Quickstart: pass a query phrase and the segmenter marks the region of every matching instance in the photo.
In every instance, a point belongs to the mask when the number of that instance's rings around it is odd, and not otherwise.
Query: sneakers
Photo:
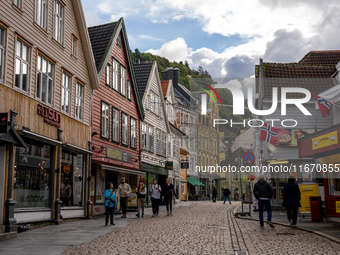
[[[293,219],[291,219],[290,222],[289,226],[292,227],[293,227]]]
[[[172,211],[170,211],[170,216],[173,216]]]
[[[108,223],[105,223],[105,226],[108,226]]]
[[[109,224],[115,226],[115,224],[113,223],[111,223]]]
[[[145,216],[144,215],[144,214],[143,212],[141,217]]]
[[[155,217],[155,214],[153,214],[152,217]]]
[[[274,228],[274,226],[271,222],[267,222],[268,225],[272,228]]]
[[[169,216],[170,215],[168,211],[166,215],[167,216]]]
[[[136,214],[137,218],[139,218],[139,213]]]
[[[260,228],[263,229],[265,227],[262,225],[260,225]]]

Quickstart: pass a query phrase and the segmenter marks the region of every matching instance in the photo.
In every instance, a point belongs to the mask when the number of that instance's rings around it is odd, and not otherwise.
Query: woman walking
[[[163,193],[162,200],[163,202],[165,198],[167,213],[166,217],[167,216],[172,216],[172,201],[175,196],[176,196],[173,184],[170,183],[170,179],[168,177],[166,180],[166,183],[163,188]],[[170,213],[169,215],[169,211],[170,209]]]
[[[105,225],[108,225],[108,220],[110,215],[110,223],[111,225],[115,225],[113,221],[113,216],[115,204],[117,204],[116,195],[116,194],[113,188],[113,185],[110,181],[108,184],[108,188],[105,192],[105,202],[106,214],[106,218]]]
[[[295,177],[291,174],[288,178],[288,182],[284,184],[283,195],[283,206],[285,206],[287,211],[287,216],[289,223],[290,221],[290,226],[295,227],[297,222],[297,219],[298,207],[301,207],[300,201],[301,195],[298,185],[298,184],[295,183]]]
[[[217,190],[215,186],[213,186],[212,193],[212,200],[214,201],[211,201],[215,203],[216,202],[217,194]]]
[[[139,219],[140,215],[140,209],[142,209],[142,212],[141,217],[145,216],[144,215],[144,212],[145,198],[147,191],[147,189],[144,184],[143,181],[141,181],[138,186],[137,189],[136,193],[137,193],[138,212],[136,215]]]

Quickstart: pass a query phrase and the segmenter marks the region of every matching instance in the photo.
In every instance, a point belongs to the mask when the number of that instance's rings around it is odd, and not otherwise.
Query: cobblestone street
[[[235,218],[232,213],[240,204],[236,202],[231,205],[223,205],[221,201],[214,204],[210,202],[205,202],[189,206],[175,208],[173,217],[167,217],[165,211],[161,211],[159,217],[152,218],[150,214],[138,220],[133,221],[126,227],[117,227],[110,233],[102,236],[90,242],[77,246],[69,247],[63,254],[117,254],[121,255],[168,254],[235,254],[235,251],[246,251],[250,254],[334,254],[340,255],[340,244],[312,233],[277,225],[273,230],[268,225],[263,229],[259,228],[259,222]],[[247,254],[241,252],[237,254]]]

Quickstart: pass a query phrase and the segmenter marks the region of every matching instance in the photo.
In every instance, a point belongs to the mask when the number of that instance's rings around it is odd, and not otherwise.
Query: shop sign
[[[70,165],[69,164],[65,166],[63,166],[63,169],[64,173],[69,174],[71,169]]]
[[[171,161],[166,161],[165,164],[165,169],[168,170],[173,170],[173,162]]]
[[[132,154],[116,149],[110,147],[106,147],[106,157],[112,159],[121,161],[129,163],[132,163]]]
[[[189,162],[181,162],[181,169],[188,169],[189,167]]]
[[[60,127],[61,117],[60,113],[51,108],[41,105],[43,104],[38,104],[37,107],[37,111],[38,115],[40,115],[44,117],[44,122],[57,127],[59,128]]]
[[[340,201],[336,201],[335,204],[336,202],[336,213],[340,213]]]
[[[301,199],[300,201],[301,205],[300,209],[300,213],[309,213],[311,212],[310,203],[310,196],[317,196],[319,195],[318,190],[318,184],[300,184],[299,187],[301,194]]]
[[[8,117],[8,113],[0,113],[0,133],[7,133]]]
[[[329,133],[313,138],[312,140],[312,144],[313,150],[314,150],[337,144],[338,142],[337,131],[334,131]]]
[[[300,138],[304,136],[304,134],[305,133],[311,134],[315,132],[315,130],[313,129],[300,129],[302,130],[297,129],[278,129],[277,134],[278,138],[275,146],[293,146],[293,147],[297,146],[298,137],[299,138]],[[303,133],[301,131],[305,132]]]

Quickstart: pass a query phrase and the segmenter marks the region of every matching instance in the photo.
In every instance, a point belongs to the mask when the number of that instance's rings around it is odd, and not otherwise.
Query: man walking
[[[65,178],[63,184],[61,184],[60,189],[60,198],[63,203],[62,206],[69,206],[69,204],[70,198],[72,194],[72,190],[71,186],[68,181],[68,178]]]
[[[230,198],[229,197],[231,193],[229,189],[227,188],[225,188],[224,191],[224,205],[226,201],[227,198],[229,202],[230,205],[231,203]]]
[[[155,179],[153,179],[153,185],[151,187],[150,194],[152,202],[152,207],[153,213],[152,217],[158,216],[160,200],[161,193],[162,189],[161,189],[160,185],[157,184],[157,180]]]
[[[271,221],[272,212],[271,205],[270,201],[273,195],[273,191],[271,185],[265,180],[264,179],[264,175],[260,173],[258,182],[255,184],[254,188],[253,193],[255,197],[258,201],[259,211],[260,226],[262,229],[264,225],[263,216],[263,206],[267,207],[266,208],[267,214],[267,223],[271,228],[275,228]]]
[[[120,196],[120,205],[122,209],[122,212],[123,214],[121,218],[126,218],[127,212],[127,206],[129,195],[131,192],[131,188],[129,184],[125,183],[125,177],[122,177],[121,179],[121,183],[118,187],[117,195],[118,193]]]

